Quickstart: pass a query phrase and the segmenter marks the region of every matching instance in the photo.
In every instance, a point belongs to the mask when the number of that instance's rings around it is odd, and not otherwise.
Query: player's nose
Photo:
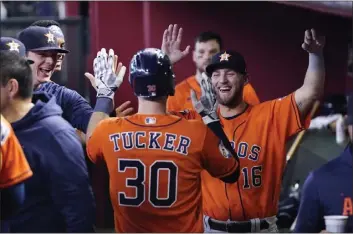
[[[204,54],[205,61],[206,60],[209,62],[211,62],[212,56],[212,54],[207,52]]]
[[[223,73],[221,73],[219,77],[219,82],[223,84],[228,82],[228,80],[225,74]]]

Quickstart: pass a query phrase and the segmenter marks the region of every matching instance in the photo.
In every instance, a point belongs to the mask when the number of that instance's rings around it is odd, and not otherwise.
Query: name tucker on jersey
[[[135,132],[131,131],[132,132],[122,132],[109,135],[110,142],[113,142],[115,152],[120,151],[122,147],[124,150],[139,149],[146,149],[163,150],[167,151],[174,152],[184,155],[188,155],[188,149],[191,144],[191,140],[189,137],[165,132],[151,132],[139,131]],[[160,139],[164,137],[164,140]]]

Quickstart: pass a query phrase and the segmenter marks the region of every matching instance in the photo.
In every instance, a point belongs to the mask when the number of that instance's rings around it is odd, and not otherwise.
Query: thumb
[[[308,50],[308,45],[306,43],[302,43],[302,49],[304,50]]]
[[[183,57],[189,54],[190,49],[190,45],[188,45],[184,51],[182,53]]]
[[[87,76],[85,77],[88,78],[91,82],[95,80],[95,77],[90,73],[87,72],[83,75]]]
[[[120,86],[123,81],[125,73],[126,73],[126,67],[124,66],[122,66],[117,75],[117,77],[115,85],[118,87]]]
[[[95,81],[95,77],[90,73],[87,72],[83,75],[87,76],[85,77],[88,78],[90,82],[93,87],[93,88],[97,89]]]

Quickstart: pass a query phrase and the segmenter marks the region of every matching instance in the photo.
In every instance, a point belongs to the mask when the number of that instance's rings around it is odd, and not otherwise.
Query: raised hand
[[[189,44],[184,51],[180,51],[180,46],[182,39],[183,30],[181,27],[178,31],[178,25],[176,24],[172,25],[172,24],[164,31],[161,49],[169,58],[172,64],[174,64],[179,61],[183,58],[189,53],[190,48]]]
[[[86,71],[85,75],[90,81],[92,85],[97,91],[97,97],[105,97],[109,98],[114,99],[115,92],[119,87],[123,81],[124,76],[126,71],[126,67],[121,64],[123,63],[118,63],[118,57],[114,53],[112,49],[109,50],[109,56],[106,52],[106,48],[102,48],[97,54],[97,56],[94,60],[93,64],[94,76]]]
[[[306,30],[305,32],[304,41],[302,45],[302,48],[309,53],[321,53],[323,50],[325,43],[325,37],[323,36],[318,35],[317,31],[314,29],[310,29],[312,30]]]

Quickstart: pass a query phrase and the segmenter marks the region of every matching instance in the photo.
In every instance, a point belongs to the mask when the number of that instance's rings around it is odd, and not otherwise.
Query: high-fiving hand
[[[305,32],[304,41],[302,45],[302,48],[309,53],[321,53],[323,50],[325,43],[325,37],[323,36],[318,35],[317,31],[314,29],[310,29],[312,30],[306,30]]]
[[[201,95],[200,100],[198,100],[195,91],[191,89],[190,93],[193,106],[197,113],[198,113],[202,116],[203,122],[207,125],[212,122],[219,121],[219,118],[217,112],[218,104],[216,100],[215,94],[213,91],[210,79],[205,73],[202,74],[201,87]]]
[[[93,64],[94,76],[86,71],[85,75],[90,81],[92,85],[96,89],[97,93],[97,97],[105,97],[110,98],[114,100],[114,96],[115,92],[119,87],[123,81],[124,76],[127,68],[120,63],[117,65],[118,61],[118,57],[114,53],[113,49],[109,49],[109,56],[106,52],[106,48],[102,48],[97,54],[97,57],[94,59]]]
[[[180,49],[181,40],[182,41],[183,30],[181,27],[178,32],[178,25],[176,24],[172,25],[172,24],[164,31],[161,49],[169,58],[172,64],[174,64],[189,54],[190,46],[188,45],[183,52]]]

